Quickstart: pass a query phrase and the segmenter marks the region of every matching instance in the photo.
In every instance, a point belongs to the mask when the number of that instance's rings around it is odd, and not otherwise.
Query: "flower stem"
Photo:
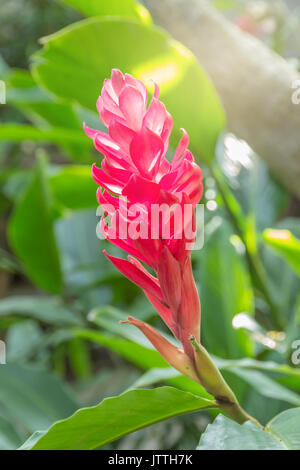
[[[263,429],[263,427],[255,418],[251,416],[240,406],[234,393],[231,389],[214,363],[206,349],[196,341],[194,335],[189,338],[194,349],[195,364],[200,384],[205,388],[207,392],[214,396],[218,407],[222,410],[232,419],[240,424],[244,423],[246,421],[250,420]]]

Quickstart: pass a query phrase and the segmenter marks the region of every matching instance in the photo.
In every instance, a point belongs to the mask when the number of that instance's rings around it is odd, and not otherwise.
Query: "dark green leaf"
[[[9,239],[14,251],[22,261],[30,278],[40,287],[52,293],[57,293],[61,291],[62,285],[62,279],[59,256],[54,235],[53,226],[51,194],[48,185],[44,159],[40,158],[33,175],[32,181],[22,198],[17,205],[10,220],[9,227]]]

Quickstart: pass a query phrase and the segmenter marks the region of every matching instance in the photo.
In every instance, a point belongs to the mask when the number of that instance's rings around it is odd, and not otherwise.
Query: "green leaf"
[[[37,442],[33,447],[34,450],[66,449],[71,450],[89,450],[98,448],[129,433],[166,419],[186,413],[216,406],[213,402],[170,387],[162,387],[157,389],[147,390],[134,390],[126,392],[118,397],[104,399],[98,406],[78,410],[74,415],[67,419],[56,423]]]
[[[92,375],[92,367],[91,360],[88,347],[86,342],[82,341],[82,338],[76,337],[69,342],[68,347],[68,356],[71,367],[73,372],[80,378],[86,378]]]
[[[291,345],[292,339],[290,333],[295,334],[294,339],[298,338],[297,333],[297,328],[293,319],[294,315],[297,310],[297,305],[299,293],[299,275],[292,266],[290,262],[284,257],[268,243],[264,243],[262,253],[262,259],[267,272],[270,290],[272,297],[280,309],[282,317],[286,318],[289,326],[287,331],[288,339]],[[288,230],[292,233],[294,237],[300,238],[300,226],[299,219],[295,218],[287,218],[279,221],[274,228],[280,230]]]
[[[218,415],[213,424],[209,425],[204,433],[201,437],[197,450],[293,450],[300,450],[300,408],[286,410],[279,414],[269,422],[264,431],[259,428],[253,423],[249,421],[241,425],[234,422],[222,415]]]
[[[120,324],[120,321],[126,320],[129,314],[120,310],[114,307],[109,305],[93,308],[88,315],[88,320],[113,334],[118,335],[126,339],[134,342],[149,349],[156,350],[149,341],[137,328],[133,328],[132,325],[126,324]],[[168,335],[164,333],[165,337],[174,342],[174,337],[168,337]],[[138,319],[144,320],[140,315]]]
[[[44,39],[45,46],[42,52],[35,56],[36,63],[33,69],[35,78],[50,91],[61,98],[73,100],[94,111],[102,80],[110,76],[112,68],[116,67],[143,80],[153,92],[153,80],[157,82],[161,90],[161,98],[174,118],[174,141],[178,142],[180,128],[184,127],[190,133],[191,147],[207,160],[211,160],[214,156],[215,147],[218,137],[224,126],[224,113],[218,98],[210,81],[191,53],[185,47],[171,39],[166,33],[159,29],[129,20],[105,18],[93,18],[76,23],[49,37]]]
[[[0,367],[0,405],[13,420],[26,428],[31,432],[37,429],[44,429],[48,427],[55,421],[59,419],[65,418],[71,414],[78,408],[78,404],[69,390],[58,378],[40,370],[26,366],[21,366],[14,364],[8,364]]]
[[[249,421],[241,425],[220,414],[219,413],[213,424],[209,424],[206,430],[202,435],[197,450],[282,450],[285,448],[276,437],[262,430],[255,424]]]
[[[115,352],[139,367],[144,369],[148,369],[153,367],[162,368],[168,367],[168,365],[155,349],[150,349],[150,343],[147,347],[126,339],[120,338],[104,333],[93,330],[83,329],[75,329],[74,334],[81,338],[89,340],[102,345]]]
[[[300,380],[300,369],[293,368],[285,364],[279,364],[275,362],[271,361],[260,361],[253,359],[249,358],[245,358],[238,360],[225,360],[220,358],[214,357],[214,361],[219,368],[223,370],[234,368],[245,369],[254,369],[261,370],[278,373],[285,375],[292,376]]]
[[[70,326],[71,325],[79,325],[81,321],[77,313],[68,309],[62,305],[61,300],[53,297],[21,296],[12,296],[0,300],[0,316],[14,315],[18,315],[39,320],[44,323],[49,324]]]
[[[297,393],[293,392],[282,385],[276,382],[264,374],[258,371],[243,370],[236,368],[231,368],[229,371],[235,374],[246,382],[252,387],[260,394],[267,397],[300,406],[300,397]]]
[[[267,431],[278,437],[286,448],[294,450],[300,450],[300,408],[286,410],[281,413],[271,420],[266,427],[266,431]]]
[[[88,157],[89,142],[79,138],[82,137],[82,120],[75,112],[73,108],[69,103],[57,102],[36,83],[28,71],[19,69],[15,69],[11,73],[7,81],[7,101],[14,106],[26,116],[34,125],[41,130],[49,130],[54,126],[54,130],[48,134],[48,138],[55,143],[59,144],[73,160],[82,162],[88,161]],[[27,128],[13,127],[12,130],[16,131],[16,138],[21,137],[27,132],[27,137],[33,136],[34,140],[39,139],[46,139],[47,135],[35,132],[34,129]],[[60,139],[60,134],[64,129],[77,131],[79,139],[74,135],[66,133],[64,141]],[[3,137],[8,136],[9,140],[12,134],[9,132],[9,128],[6,128]],[[75,142],[69,141],[70,138],[75,140]],[[55,133],[55,128],[58,129]]]
[[[34,126],[23,124],[14,124],[7,123],[1,124],[0,131],[0,140],[6,141],[21,142],[25,140],[29,140],[47,142],[58,144],[64,144],[68,143],[79,144],[85,144],[86,146],[87,139],[82,130],[69,129],[61,127],[52,127],[48,129],[39,129]]]
[[[266,229],[263,233],[264,240],[273,250],[293,267],[296,272],[300,275],[300,240],[294,236],[289,230],[270,229]]]
[[[46,432],[44,431],[36,431],[17,449],[20,450],[31,450],[32,448],[36,443]]]
[[[48,185],[44,158],[39,158],[31,183],[22,198],[17,205],[10,220],[9,227],[9,240],[14,251],[19,257],[23,263],[29,276],[39,287],[53,293],[60,293],[62,286],[62,279],[59,256],[54,235],[53,226],[51,194]]]
[[[97,0],[62,0],[67,4],[79,10],[83,15],[88,16],[118,16],[127,18],[131,18],[139,20],[147,24],[151,23],[151,17],[148,11],[141,5],[137,3],[133,0],[111,0],[105,2]]]

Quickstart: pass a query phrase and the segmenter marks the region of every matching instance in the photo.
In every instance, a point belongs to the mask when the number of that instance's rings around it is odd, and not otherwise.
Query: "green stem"
[[[265,277],[266,277],[264,268],[257,254],[252,252],[249,249],[246,237],[245,236],[245,226],[243,213],[239,205],[231,191],[228,187],[221,174],[219,169],[215,164],[211,164],[209,167],[211,173],[215,180],[226,209],[229,215],[234,227],[245,246],[246,250],[246,259],[249,267],[249,271],[254,284],[261,293],[268,304],[270,309],[270,313],[275,328],[282,330],[284,327],[284,321],[277,307],[271,298]]]
[[[231,389],[214,363],[206,349],[200,344],[196,340],[194,336],[190,336],[190,340],[194,350],[196,371],[199,378],[199,383],[214,397],[219,408],[223,410],[230,418],[241,424],[249,420],[253,421],[257,425],[262,428],[264,427],[253,417],[248,414],[240,405],[234,393]]]

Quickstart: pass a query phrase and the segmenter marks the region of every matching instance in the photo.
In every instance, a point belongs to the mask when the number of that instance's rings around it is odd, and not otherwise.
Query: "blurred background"
[[[162,51],[157,71],[175,63],[177,71],[166,87],[162,76],[162,98],[175,118],[171,155],[178,139],[180,126],[190,132],[192,149],[204,172],[205,236],[204,249],[193,252],[193,265],[202,305],[202,339],[247,410],[264,423],[280,411],[300,404],[299,364],[292,362],[293,341],[300,339],[300,299],[299,295],[300,243],[300,200],[271,172],[262,155],[257,155],[248,143],[225,131],[223,109],[207,77],[187,51],[174,46],[152,23],[149,11],[132,1],[93,2],[42,0],[0,0],[0,79],[6,83],[6,104],[0,105],[0,337],[6,344],[6,365],[0,365],[0,449],[18,448],[33,431],[46,429],[56,420],[67,417],[80,407],[99,403],[103,398],[116,395],[132,387],[169,384],[201,394],[201,387],[182,377],[161,378],[157,370],[167,367],[136,330],[118,322],[130,313],[167,333],[158,316],[138,288],[118,273],[101,254],[104,248],[117,255],[119,250],[96,238],[96,186],[91,179],[90,165],[101,160],[82,130],[82,123],[101,129],[94,107],[104,78],[113,66],[149,79],[148,63],[155,63],[155,51]],[[239,28],[264,42],[266,46],[285,58],[294,70],[299,70],[300,46],[300,9],[297,1],[211,0],[212,6]],[[120,439],[109,446],[118,449],[193,449],[214,414],[200,413],[172,419]],[[106,36],[91,23],[81,31],[71,25],[65,39],[55,32],[84,19],[84,17],[108,18]],[[214,160],[210,149],[218,141]],[[139,27],[126,25],[132,17]]]

